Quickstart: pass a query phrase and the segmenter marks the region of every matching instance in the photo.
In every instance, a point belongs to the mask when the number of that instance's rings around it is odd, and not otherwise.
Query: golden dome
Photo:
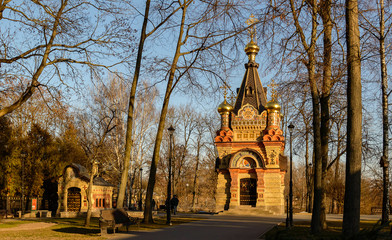
[[[258,53],[260,49],[258,45],[252,40],[246,45],[245,50],[245,51],[247,55],[254,53],[252,54],[256,54]]]
[[[269,113],[270,112],[273,111],[278,112],[282,109],[281,108],[280,104],[273,99],[274,100],[270,100],[269,103],[268,101],[265,107]]]
[[[234,109],[233,108],[228,102],[227,104],[226,98],[218,107],[218,112],[221,114],[226,112],[230,112]]]

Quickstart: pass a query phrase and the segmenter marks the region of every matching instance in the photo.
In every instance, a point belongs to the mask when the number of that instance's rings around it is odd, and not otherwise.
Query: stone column
[[[231,178],[231,182],[230,191],[231,195],[230,204],[230,208],[235,208],[239,206],[239,198],[238,179],[238,175],[239,169],[229,169],[230,174]]]
[[[63,193],[63,200],[64,212],[67,212],[68,211],[67,207],[67,203],[68,191],[67,187],[65,187]]]
[[[216,201],[216,205],[215,209],[217,212],[225,210],[226,203],[230,200],[230,196],[226,193],[230,191],[230,179],[229,174],[227,171],[223,170],[219,170],[218,173],[217,182],[216,197],[215,195]]]
[[[264,206],[264,191],[265,187],[264,182],[264,170],[262,169],[256,169],[257,181],[257,200],[256,205],[257,207]]]

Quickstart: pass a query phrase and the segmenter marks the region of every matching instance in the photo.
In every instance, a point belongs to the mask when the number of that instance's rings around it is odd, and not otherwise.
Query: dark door
[[[67,203],[67,207],[68,211],[73,212],[80,212],[81,204],[81,191],[79,188],[73,187],[68,189]]]
[[[244,179],[241,179],[240,182],[240,205],[250,205],[255,206],[256,204],[257,197],[256,184],[256,179],[248,178]]]

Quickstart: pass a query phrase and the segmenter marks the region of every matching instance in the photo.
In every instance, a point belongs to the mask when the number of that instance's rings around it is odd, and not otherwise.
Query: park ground
[[[294,215],[294,227],[287,230],[284,223],[285,216],[253,216],[196,214],[180,214],[173,217],[173,225],[169,227],[165,224],[166,220],[164,215],[160,215],[155,218],[156,224],[145,224],[143,223],[139,226],[131,226],[128,233],[125,228],[121,228],[119,233],[114,234],[110,233],[104,236],[100,236],[99,224],[97,218],[93,218],[90,227],[84,227],[84,218],[79,218],[63,219],[57,218],[35,219],[5,219],[0,221],[0,239],[43,239],[47,240],[52,239],[141,239],[145,240],[154,239],[159,239],[163,240],[168,239],[174,240],[179,239],[211,239],[216,240],[223,239],[227,240],[234,239],[343,239],[341,233],[342,215],[328,215],[327,218],[329,227],[327,231],[315,236],[310,234],[310,214],[298,214]],[[377,222],[380,216],[367,216],[361,216],[361,232],[355,239],[392,239],[392,235],[390,234],[391,226],[380,226]]]

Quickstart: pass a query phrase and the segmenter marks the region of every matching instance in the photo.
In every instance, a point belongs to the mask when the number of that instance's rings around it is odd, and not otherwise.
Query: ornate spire
[[[260,49],[255,42],[256,40],[256,29],[255,25],[258,21],[252,14],[249,19],[245,22],[250,26],[248,30],[250,35],[250,42],[245,46],[245,51],[249,58],[249,62],[245,64],[246,71],[240,87],[237,92],[237,97],[235,101],[233,113],[237,114],[240,109],[247,104],[252,105],[256,109],[257,109],[259,114],[265,110],[265,106],[267,102],[266,95],[262,86],[257,68],[259,67],[259,64],[255,62],[255,57]]]

